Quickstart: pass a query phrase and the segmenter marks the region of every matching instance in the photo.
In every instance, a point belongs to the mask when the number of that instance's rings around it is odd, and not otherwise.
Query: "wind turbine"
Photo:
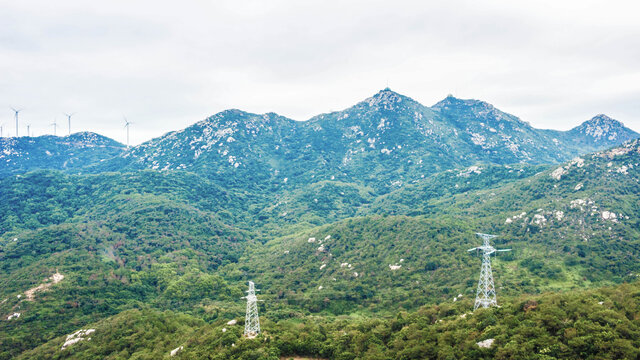
[[[54,130],[54,135],[55,137],[57,133],[56,129],[57,131],[57,122],[55,118],[54,117],[54,122],[51,124],[49,125],[52,125]]]
[[[28,124],[26,125],[27,129],[27,137],[31,136],[30,135],[30,128],[31,124]]]
[[[11,108],[14,112],[15,119],[16,123],[16,137],[18,137],[18,116],[19,112],[23,110],[24,109],[16,109],[12,107]]]
[[[4,124],[0,124],[0,137],[3,137],[3,128]]]
[[[76,114],[74,113],[69,113],[71,114],[66,113],[63,115],[67,116],[68,122],[68,134],[71,135],[71,117]]]
[[[126,117],[123,116],[125,123],[124,129],[125,128],[126,128],[127,136],[127,149],[129,146],[129,128],[131,124],[133,124],[134,123],[128,121]]]

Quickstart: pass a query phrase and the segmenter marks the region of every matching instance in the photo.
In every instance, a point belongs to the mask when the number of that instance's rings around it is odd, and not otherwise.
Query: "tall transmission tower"
[[[249,280],[249,288],[247,296],[243,298],[247,300],[245,323],[244,335],[249,338],[253,338],[257,336],[260,332],[260,327],[258,311],[257,306],[257,298],[255,292],[261,290],[256,290],[253,282]]]
[[[474,311],[480,307],[487,308],[491,306],[497,306],[496,294],[495,289],[491,266],[490,255],[499,252],[511,251],[511,249],[501,249],[499,250],[490,245],[489,241],[498,236],[489,234],[477,233],[478,236],[483,239],[483,245],[475,248],[469,249],[468,252],[480,250],[483,252],[481,270],[479,279],[474,307]]]

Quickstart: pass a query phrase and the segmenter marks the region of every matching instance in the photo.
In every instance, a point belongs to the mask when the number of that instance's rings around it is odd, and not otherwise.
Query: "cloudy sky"
[[[58,133],[67,132],[64,112],[76,112],[71,130],[91,130],[125,142],[123,114],[132,122],[131,143],[136,144],[186,126],[222,110],[234,107],[256,113],[273,112],[301,121],[319,113],[347,108],[388,85],[394,90],[430,106],[451,93],[456,97],[482,99],[541,128],[568,129],[602,112],[640,132],[640,7],[637,1],[398,1],[303,1],[299,0],[215,1],[60,1],[0,0],[0,123],[4,124],[5,136],[16,131],[10,106],[22,108],[21,124],[29,123],[36,136],[53,132],[53,120],[63,124]]]

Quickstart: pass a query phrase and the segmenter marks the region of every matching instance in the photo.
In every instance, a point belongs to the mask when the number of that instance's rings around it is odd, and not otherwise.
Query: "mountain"
[[[387,192],[440,171],[485,163],[502,165],[519,163],[542,164],[563,162],[579,155],[613,146],[640,135],[613,120],[599,116],[568,132],[541,130],[482,101],[458,99],[450,96],[430,108],[389,89],[385,89],[345,110],[316,116],[306,121],[295,121],[272,113],[259,115],[236,110],[221,112],[181,131],[173,132],[130,149],[115,159],[101,163],[90,170],[96,172],[146,169],[195,171],[224,185],[243,188],[259,186],[275,189],[305,186],[318,181],[333,180],[371,186],[378,192]]]
[[[504,164],[524,162],[529,163],[548,163],[559,162],[567,159],[567,145],[554,140],[513,115],[502,112],[490,104],[477,100],[467,100],[459,99],[449,96],[443,100],[435,104],[432,108],[448,120],[455,127],[457,135],[472,147],[471,151],[482,153],[485,161]]]
[[[65,311],[71,324],[99,318],[98,309],[109,315],[133,307],[140,301],[162,308],[209,307],[204,290],[187,290],[209,271],[221,278],[213,281],[220,294],[212,295],[218,309],[240,306],[233,301],[223,302],[221,296],[239,291],[246,279],[259,279],[273,320],[292,312],[342,314],[357,312],[382,314],[447,301],[453,295],[473,296],[478,259],[464,253],[478,241],[473,233],[480,230],[504,235],[496,241],[515,250],[493,263],[502,296],[605,285],[631,279],[640,270],[635,259],[638,237],[640,140],[624,146],[586,156],[552,168],[498,166],[465,168],[434,175],[380,197],[349,183],[327,182],[281,194],[277,210],[271,211],[275,199],[231,191],[197,175],[178,171],[146,171],[75,176],[46,170],[3,180],[0,189],[7,202],[2,204],[1,276],[6,285],[0,295],[11,300],[0,305],[3,315],[21,307],[24,321],[49,321],[35,314],[52,311],[62,300],[85,305]],[[15,297],[53,274],[56,269],[71,281],[44,301],[23,304]],[[261,238],[257,236],[260,226],[255,217],[280,227],[285,236]],[[113,293],[119,293],[119,302],[96,308],[87,296],[107,301]],[[2,323],[2,332],[20,332],[19,322]],[[42,329],[39,334],[46,337],[70,329],[66,327]],[[315,226],[311,220],[305,225],[302,215],[326,220]],[[282,213],[290,211],[295,215],[284,222]],[[96,287],[109,285],[109,294]],[[243,222],[246,230],[237,229]]]
[[[64,137],[45,136],[0,139],[0,176],[38,169],[58,169],[98,173],[107,171],[156,170],[182,170],[196,172],[226,186],[273,190],[304,186],[319,181],[334,180],[371,186],[378,192],[388,192],[429,175],[445,170],[480,164],[543,164],[563,162],[576,156],[618,145],[640,135],[605,115],[599,115],[569,131],[540,130],[512,115],[506,113],[483,101],[458,99],[450,95],[430,108],[387,88],[345,110],[319,115],[305,121],[295,121],[273,113],[253,114],[238,110],[223,111],[182,130],[169,133],[129,149],[112,140],[93,133],[79,133]]]
[[[84,167],[119,155],[124,151],[125,146],[113,140],[98,134],[89,132],[81,132],[62,137],[48,135],[36,137],[0,138],[0,178],[13,174],[21,173],[37,169],[79,170]]]
[[[603,114],[599,114],[581,125],[570,130],[567,134],[575,142],[586,148],[605,148],[612,147],[621,143],[640,137],[638,133],[625,127],[622,123]]]
[[[37,150],[10,150],[10,164],[0,182],[0,358],[196,358],[240,359],[323,358],[329,359],[522,358],[532,354],[544,358],[636,358],[640,352],[637,310],[640,237],[640,139],[617,143],[637,135],[612,120],[598,118],[568,132],[541,130],[482,101],[447,98],[430,108],[387,89],[345,110],[319,115],[301,123],[272,113],[260,115],[236,110],[224,111],[188,127],[128,149],[105,138],[88,134],[85,140],[52,137],[5,139],[7,148],[43,146]],[[476,232],[499,234],[493,244],[514,250],[491,259],[500,307],[470,313],[481,259],[466,250],[480,244]],[[241,337],[245,304],[241,297],[250,279],[261,289],[260,318],[264,333],[255,341]],[[494,338],[488,349],[477,345]],[[46,147],[61,148],[58,156]]]

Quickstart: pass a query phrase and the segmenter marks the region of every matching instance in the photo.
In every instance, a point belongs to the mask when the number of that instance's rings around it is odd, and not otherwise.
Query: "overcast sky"
[[[125,142],[123,114],[132,122],[131,141],[133,145],[186,126],[225,109],[236,108],[256,113],[273,112],[301,121],[320,113],[346,108],[387,86],[428,106],[451,94],[457,97],[482,99],[540,128],[568,129],[602,112],[640,132],[640,7],[637,1],[397,1],[305,1],[301,0],[213,1],[65,1],[0,0],[0,123],[4,124],[4,136],[16,134],[11,106],[21,108],[21,135],[26,133],[27,122],[36,136],[53,132],[53,120],[65,125],[58,129],[58,135],[67,131],[63,112],[77,112],[72,123],[72,131],[91,130]]]

